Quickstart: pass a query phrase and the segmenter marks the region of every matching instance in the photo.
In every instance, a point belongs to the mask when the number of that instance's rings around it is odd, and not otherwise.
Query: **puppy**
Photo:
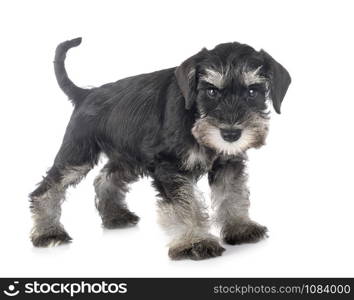
[[[250,46],[236,42],[221,44],[211,50],[203,49],[177,67],[127,78],[95,88],[87,89],[77,87],[68,77],[64,64],[67,50],[81,44],[81,37],[60,44],[57,48],[54,63],[58,84],[74,105],[74,110],[66,130],[62,144],[51,167],[42,181],[30,195],[34,225],[31,235],[33,246],[43,247],[70,242],[71,238],[60,223],[61,207],[68,187],[79,183],[98,162],[99,156],[103,153],[108,157],[108,161],[94,182],[96,197],[95,203],[105,228],[119,228],[134,225],[139,221],[139,217],[129,210],[124,198],[129,185],[142,176],[150,176],[159,195],[159,215],[160,223],[172,237],[169,246],[169,256],[173,259],[192,259],[197,260],[219,256],[226,250],[220,244],[218,238],[209,233],[210,220],[200,195],[196,188],[196,183],[201,176],[208,174],[215,216],[214,221],[219,226],[223,242],[232,245],[259,241],[266,236],[267,228],[249,219],[249,192],[246,185],[247,177],[245,171],[246,151],[251,148],[259,148],[264,144],[268,131],[269,113],[268,106],[271,102],[276,112],[280,114],[280,107],[291,80],[288,71],[264,51],[256,51]]]

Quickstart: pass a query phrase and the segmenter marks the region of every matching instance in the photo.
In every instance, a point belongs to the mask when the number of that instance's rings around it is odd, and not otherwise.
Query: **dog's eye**
[[[254,89],[250,88],[249,90],[248,88],[248,97],[251,98],[255,98],[257,95],[257,91]]]
[[[218,93],[218,90],[215,88],[208,88],[206,91],[208,96],[212,98],[216,97]]]

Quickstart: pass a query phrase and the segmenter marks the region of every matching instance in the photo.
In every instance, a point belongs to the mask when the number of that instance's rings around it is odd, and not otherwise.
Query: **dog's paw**
[[[73,239],[68,235],[64,229],[55,227],[50,229],[49,229],[40,233],[39,233],[35,230],[32,231],[31,238],[32,244],[36,247],[51,247],[58,246],[64,244],[70,243]]]
[[[212,239],[206,239],[195,242],[183,244],[174,246],[169,249],[169,257],[174,260],[188,259],[197,260],[207,259],[209,258],[221,256],[225,250],[216,240]]]
[[[124,211],[114,216],[107,216],[102,218],[103,223],[102,223],[105,228],[110,229],[124,228],[133,226],[137,224],[138,223],[140,218],[137,215],[132,212],[128,211]]]
[[[252,221],[248,221],[250,222],[245,222],[225,225],[222,229],[221,233],[222,239],[226,244],[235,245],[245,243],[254,243],[259,241],[267,237],[267,233],[268,229],[264,226],[260,225]]]

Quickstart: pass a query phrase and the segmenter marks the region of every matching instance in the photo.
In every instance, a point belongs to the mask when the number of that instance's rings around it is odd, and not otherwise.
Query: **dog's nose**
[[[225,141],[230,142],[232,142],[237,141],[240,137],[242,132],[241,129],[220,129],[221,133],[221,135]]]

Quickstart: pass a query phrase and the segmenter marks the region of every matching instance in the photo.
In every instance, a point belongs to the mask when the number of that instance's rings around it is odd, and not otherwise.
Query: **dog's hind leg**
[[[209,218],[203,203],[200,198],[201,196],[196,189],[194,179],[184,174],[172,173],[166,170],[160,171],[154,173],[154,186],[159,192],[161,199],[158,204],[159,206],[159,220],[164,229],[172,236],[172,240],[170,244],[169,253],[170,258],[175,259],[189,259],[198,260],[220,256],[225,249],[221,247],[217,238],[208,232],[209,228]]]
[[[95,201],[96,207],[102,219],[103,226],[108,229],[121,228],[132,226],[138,223],[139,217],[129,210],[125,201],[125,194],[127,193],[129,184],[137,180],[138,176],[134,172],[130,172],[128,168],[121,167],[112,163],[108,163],[100,172],[100,174],[95,179],[94,184],[96,195]]]
[[[53,165],[35,190],[30,195],[31,206],[30,206],[33,217],[34,225],[31,234],[31,240],[34,246],[41,247],[60,245],[71,241],[71,237],[69,236],[60,222],[61,212],[61,205],[65,198],[66,189],[70,186],[78,184],[85,176],[97,161],[98,151],[95,147],[89,146],[87,141],[83,143],[67,141],[64,138],[64,142],[57,155]]]

